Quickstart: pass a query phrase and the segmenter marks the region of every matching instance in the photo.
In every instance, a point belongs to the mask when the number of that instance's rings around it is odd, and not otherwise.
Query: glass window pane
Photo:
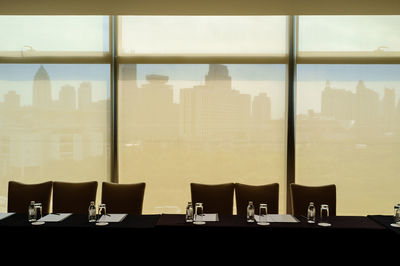
[[[393,55],[394,52],[400,52],[400,34],[399,30],[400,24],[400,16],[299,16],[299,55],[320,55],[321,53],[334,52],[333,56],[341,52],[341,55],[364,55],[385,56],[385,52]]]
[[[297,75],[296,167],[296,182],[301,184],[316,185],[335,183],[337,187],[338,215],[363,215],[376,213],[392,215],[393,206],[398,203],[400,181],[398,173],[400,172],[400,105],[400,65],[299,65]]]
[[[68,55],[81,56],[96,55],[101,56],[105,53],[109,52],[109,16],[0,16],[0,34],[6,41],[0,42],[0,55],[19,57],[40,56],[63,56]]]
[[[231,65],[207,64],[185,65],[125,64],[119,66],[119,117],[118,121],[119,137],[119,178],[121,183],[147,182],[144,213],[184,213],[186,202],[190,201],[190,182],[213,184],[231,182],[238,182],[256,185],[276,182],[280,183],[280,211],[285,213],[285,119],[286,65]]]
[[[9,180],[14,180],[26,183],[35,183],[53,180],[57,180],[69,182],[77,182],[93,180],[102,181],[110,180],[110,134],[110,78],[109,65],[61,65],[53,64],[49,65],[27,64],[0,64],[0,212],[5,212],[7,208],[7,189]]]
[[[220,55],[285,55],[287,52],[287,17],[283,16],[121,16],[121,21],[119,41],[119,55]]]

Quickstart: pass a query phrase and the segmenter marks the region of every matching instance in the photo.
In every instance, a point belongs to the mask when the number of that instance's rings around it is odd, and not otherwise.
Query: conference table
[[[255,223],[248,223],[244,216],[218,214],[218,221],[206,222],[203,226],[185,222],[185,214],[127,215],[122,221],[101,226],[88,222],[88,215],[74,214],[59,222],[49,222],[39,225],[32,225],[28,220],[26,214],[16,213],[8,217],[0,220],[0,241],[7,242],[9,249],[25,247],[38,246],[44,249],[56,249],[62,246],[74,251],[85,250],[89,247],[99,248],[108,252],[124,250],[129,251],[140,244],[139,252],[150,249],[157,254],[161,251],[165,253],[187,250],[193,251],[200,247],[202,251],[222,253],[221,247],[231,252],[235,250],[240,251],[250,247],[255,253],[265,250],[271,252],[284,250],[288,251],[295,250],[302,252],[310,248],[318,252],[331,249],[334,244],[336,250],[347,251],[355,247],[362,251],[379,249],[388,250],[400,247],[400,229],[389,226],[393,221],[393,216],[374,215],[370,216],[332,216],[328,218],[332,226],[326,227],[308,223],[305,217],[294,217],[297,222],[271,222],[266,226],[262,226]]]

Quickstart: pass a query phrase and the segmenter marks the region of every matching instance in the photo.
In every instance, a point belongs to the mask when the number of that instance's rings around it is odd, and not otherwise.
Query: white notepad
[[[120,222],[128,215],[126,214],[108,214],[106,215],[102,215],[98,221],[99,222],[103,223],[104,222]]]
[[[0,220],[4,219],[14,214],[13,212],[9,213],[0,213]]]
[[[219,218],[217,213],[205,213],[203,216],[203,221],[208,222],[214,222],[219,221]]]
[[[73,214],[71,213],[56,213],[52,214],[49,214],[45,216],[38,220],[40,222],[58,222],[62,221],[71,215]]]
[[[276,222],[291,223],[295,223],[299,222],[296,218],[291,215],[273,214],[267,214],[267,222]],[[259,215],[255,215],[255,219],[258,223],[259,221]]]

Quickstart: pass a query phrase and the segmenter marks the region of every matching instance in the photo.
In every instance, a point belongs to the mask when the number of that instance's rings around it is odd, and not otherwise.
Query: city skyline
[[[263,91],[254,96],[234,88],[235,81],[228,65],[209,65],[200,83],[181,89],[178,104],[174,99],[174,84],[168,75],[151,72],[147,74],[145,83],[136,79],[139,65],[122,65],[119,80],[119,93],[118,142],[120,182],[130,182],[134,179],[145,177],[153,193],[167,193],[172,200],[168,204],[178,210],[182,198],[168,194],[178,188],[184,191],[188,180],[198,181],[196,175],[205,176],[205,182],[214,182],[215,170],[226,182],[239,171],[244,179],[250,175],[256,183],[265,182],[266,172],[269,180],[281,180],[283,176],[285,137],[285,119],[273,119],[272,111],[274,104],[279,104],[276,99]],[[55,93],[51,75],[44,66],[36,65],[36,70],[32,77],[30,95],[35,96],[30,106],[22,105],[19,94],[12,90],[7,90],[0,104],[0,123],[3,129],[0,135],[0,175],[4,183],[11,175],[20,179],[43,178],[50,175],[63,177],[62,172],[68,172],[77,180],[96,176],[103,180],[109,179],[110,147],[109,98],[95,100],[92,94],[98,89],[93,81],[82,80],[72,86],[69,81],[60,83]],[[296,138],[298,154],[304,154],[307,150],[330,146],[332,140],[349,144],[349,153],[373,148],[376,141],[396,140],[400,137],[398,94],[396,88],[383,88],[383,96],[370,87],[370,83],[357,80],[354,87],[338,87],[336,82],[324,81],[313,100],[321,104],[321,112],[309,107],[306,114],[297,113]],[[145,212],[151,213],[164,207],[154,198],[146,200]],[[299,84],[298,94],[307,92]],[[102,167],[85,167],[98,162]],[[306,163],[300,163],[300,177]],[[298,158],[299,162],[311,155],[307,154]],[[302,144],[312,139],[312,146]],[[215,162],[223,162],[223,166],[216,166]],[[379,113],[375,117],[369,112],[374,111]],[[169,186],[168,192],[163,191]]]

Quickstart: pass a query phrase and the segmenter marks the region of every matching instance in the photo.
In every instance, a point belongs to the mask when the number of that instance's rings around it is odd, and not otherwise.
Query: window
[[[268,55],[273,56],[287,56],[287,47],[286,42],[287,38],[286,23],[287,18],[284,16],[122,16],[120,20],[119,51],[119,55],[141,56],[145,55],[152,56],[163,56],[167,55],[186,56],[205,56],[209,55],[220,56],[238,56],[251,55],[264,56]]]
[[[400,36],[397,29],[400,22],[400,16],[324,16],[318,17],[307,16],[299,18],[299,62],[310,63],[297,65],[297,86],[296,155],[296,182],[301,184],[316,185],[335,183],[337,187],[338,215],[365,215],[374,213],[391,214],[393,205],[398,202],[399,170],[398,162],[400,139],[400,61],[397,53],[400,48]],[[386,57],[390,58],[392,64],[388,64]],[[333,62],[330,56],[338,56]]]
[[[143,213],[182,213],[190,195],[190,182],[211,183],[238,182],[255,185],[276,182],[280,184],[280,213],[286,213],[288,180],[307,185],[337,184],[338,215],[391,214],[393,205],[398,201],[395,188],[399,186],[400,110],[400,16],[81,16],[0,16],[0,34],[8,37],[0,43],[0,212],[5,211],[7,204],[7,182],[11,179],[32,183],[48,180],[82,181],[93,180],[126,183],[147,182]],[[294,123],[291,109],[296,108]]]
[[[109,49],[109,35],[108,17],[60,16],[0,16],[0,35],[9,37],[0,43],[0,54],[2,58],[0,68],[0,213],[7,210],[7,192],[9,179],[27,183],[36,183],[52,180],[72,182],[81,182],[91,180],[103,181],[110,180],[110,109],[110,63],[107,64]]]
[[[397,30],[400,25],[400,16],[299,16],[299,29],[298,40],[299,38],[298,54],[300,62],[304,58],[322,59],[321,64],[327,58],[331,60],[337,60],[338,64],[344,58],[362,60],[370,58],[377,58],[389,60],[400,56],[400,37]]]
[[[85,57],[92,56],[101,57],[110,52],[109,41],[109,18],[106,16],[0,16],[0,36],[7,36],[7,40],[0,43],[0,55],[10,57],[24,58],[45,56],[48,57],[61,57],[66,56]]]
[[[283,213],[285,208],[285,151],[286,111],[287,17],[173,17],[136,16],[120,18],[120,57],[118,91],[119,182],[125,183],[145,181],[147,185],[144,206],[144,213],[182,213],[190,196],[190,182],[211,184],[238,182],[257,185],[277,182],[281,184],[280,206]],[[255,55],[263,57],[261,65]],[[239,33],[243,38],[237,39]]]

